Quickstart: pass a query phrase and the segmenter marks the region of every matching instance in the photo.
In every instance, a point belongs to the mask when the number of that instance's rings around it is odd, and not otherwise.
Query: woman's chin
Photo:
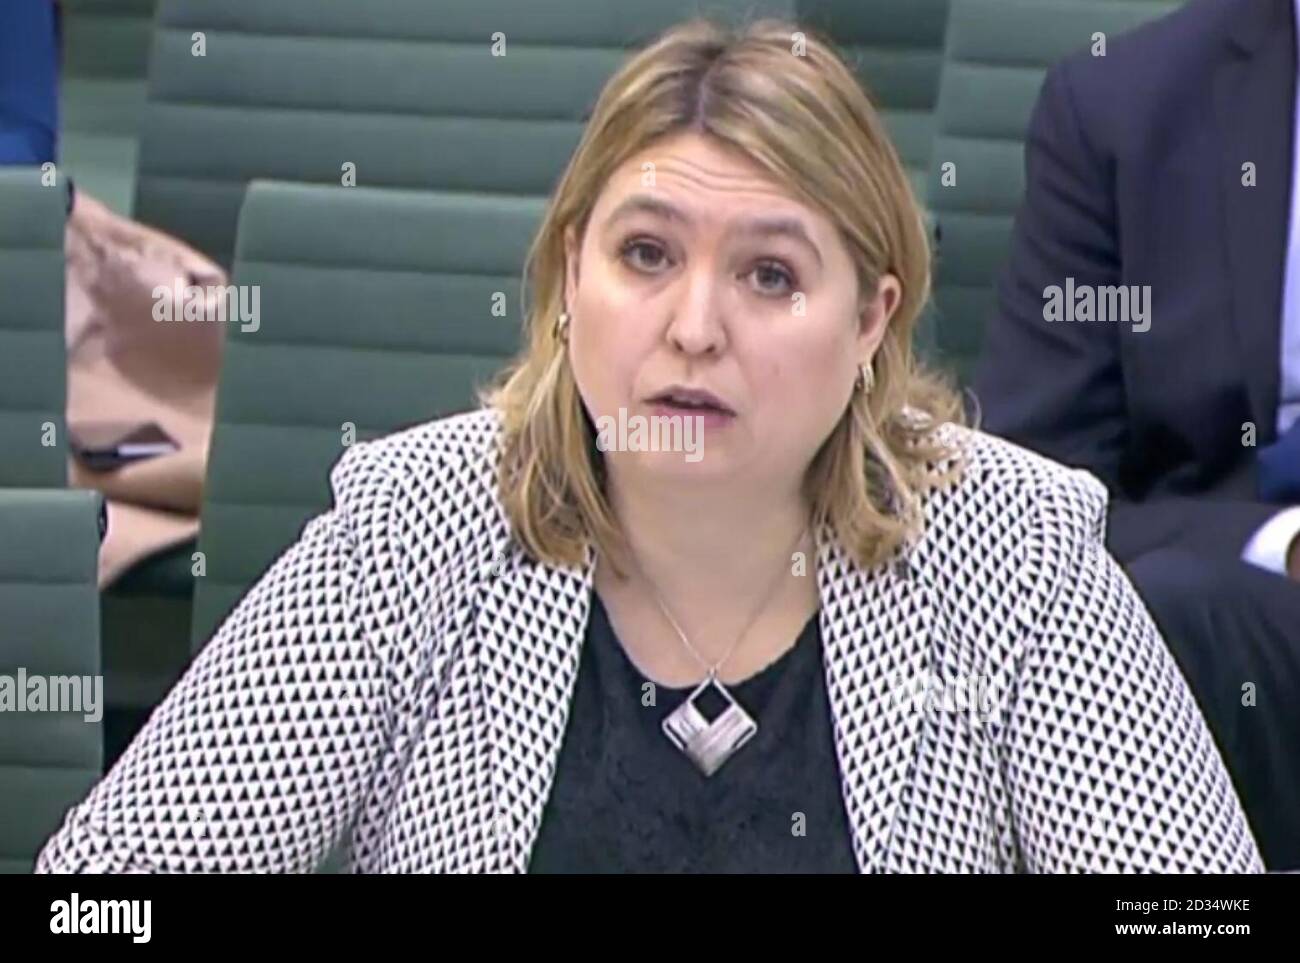
[[[629,474],[663,483],[679,481],[696,483],[726,480],[734,474],[735,462],[728,451],[720,446],[711,451],[707,444],[692,449],[678,450],[636,450],[612,453]]]

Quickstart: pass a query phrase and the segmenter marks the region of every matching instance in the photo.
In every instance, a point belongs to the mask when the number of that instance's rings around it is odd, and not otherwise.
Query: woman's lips
[[[662,417],[675,417],[698,418],[705,428],[716,428],[730,424],[736,418],[735,414],[712,407],[700,407],[676,404],[666,401],[655,401],[650,403],[650,410],[652,415]]]

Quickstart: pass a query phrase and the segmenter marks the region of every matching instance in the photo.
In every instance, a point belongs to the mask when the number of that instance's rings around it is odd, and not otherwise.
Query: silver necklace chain
[[[757,606],[737,637],[721,658],[711,666],[698,652],[669,610],[655,584],[646,573],[629,545],[628,552],[641,577],[646,583],[657,605],[684,645],[691,654],[707,672],[710,678],[717,679],[717,673],[749,631],[770,602],[770,598],[786,572],[786,564],[784,559],[776,578],[768,585]],[[791,557],[809,531],[804,527],[786,554]]]

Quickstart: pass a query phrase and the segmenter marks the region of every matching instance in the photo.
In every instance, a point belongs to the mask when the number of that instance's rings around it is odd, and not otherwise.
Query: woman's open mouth
[[[693,407],[662,403],[655,403],[651,405],[651,416],[662,417],[677,417],[695,419],[699,419],[701,424],[707,428],[721,427],[732,422],[736,417],[733,413],[710,407]]]
[[[676,417],[697,417],[702,419],[705,426],[711,427],[726,424],[736,417],[735,411],[714,394],[704,390],[675,386],[656,393],[647,400],[654,415]]]

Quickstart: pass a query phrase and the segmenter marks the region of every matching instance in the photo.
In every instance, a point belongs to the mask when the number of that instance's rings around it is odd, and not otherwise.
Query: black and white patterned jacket
[[[495,412],[483,410],[431,422],[349,449],[330,473],[336,499],[248,592],[109,774],[72,811],[38,857],[38,871],[309,871],[341,840],[350,840],[349,869],[362,872],[524,871],[541,820],[566,724],[592,592],[592,551],[582,568],[560,569],[536,563],[516,548],[494,489]],[[1260,857],[1226,771],[1188,688],[1131,585],[1102,546],[1106,491],[1095,479],[982,433],[944,426],[965,448],[966,470],[960,483],[925,499],[926,531],[887,564],[864,571],[825,532],[819,545],[820,626],[843,796],[858,862],[863,871],[1262,871]],[[899,679],[988,679],[997,707],[987,715],[898,697]]]

